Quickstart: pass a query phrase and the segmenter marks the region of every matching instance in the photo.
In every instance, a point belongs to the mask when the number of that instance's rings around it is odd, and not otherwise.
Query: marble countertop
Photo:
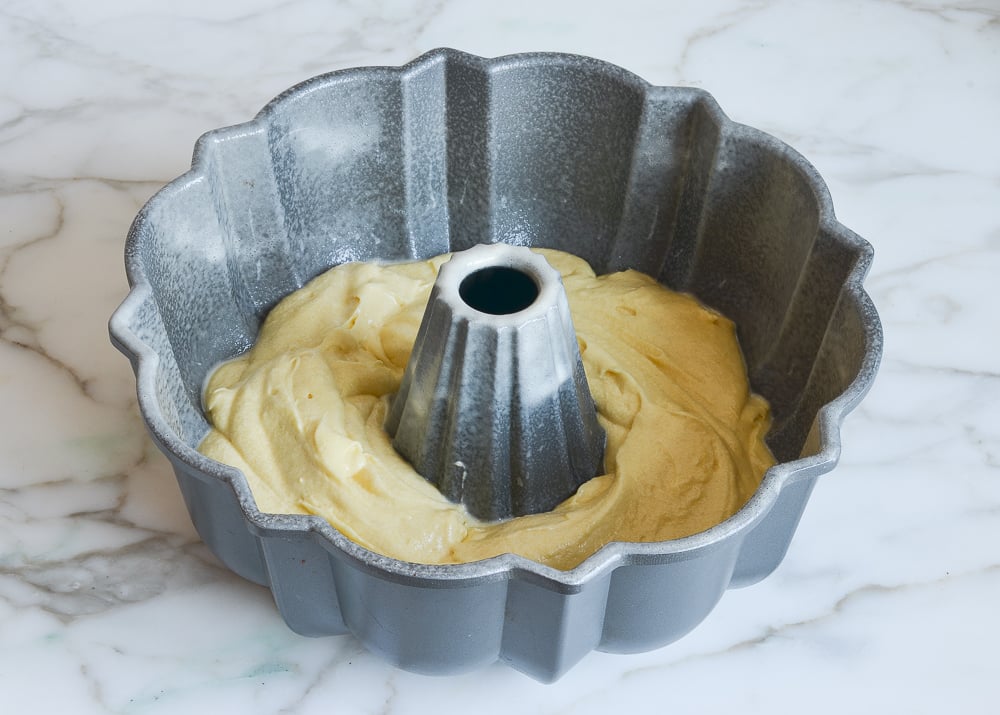
[[[996,656],[1000,633],[1000,326],[995,305],[1000,257],[1000,6],[992,2],[723,0],[698,3],[464,2],[88,2],[11,0],[0,9],[0,558],[0,708],[3,712],[158,713],[478,712],[719,712],[726,708],[765,712],[995,712],[1000,695]],[[127,290],[121,255],[131,217],[155,190],[187,168],[195,139],[205,130],[246,120],[277,92],[315,74],[348,66],[402,63],[438,45],[489,56],[527,50],[569,51],[610,60],[656,83],[709,89],[732,118],[775,134],[806,155],[827,179],[841,220],[875,245],[876,260],[867,284],[883,319],[887,346],[880,376],[865,403],[846,420],[842,464],[818,484],[784,564],[762,584],[729,592],[701,627],[671,646],[637,656],[591,654],[555,685],[542,685],[500,665],[460,677],[430,678],[396,670],[364,651],[352,637],[308,639],[288,631],[266,591],[231,574],[199,543],[167,462],[150,443],[138,414],[130,365],[108,342],[106,321]]]

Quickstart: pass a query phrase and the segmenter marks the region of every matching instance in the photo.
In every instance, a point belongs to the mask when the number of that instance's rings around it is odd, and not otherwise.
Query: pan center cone
[[[463,504],[475,518],[491,521],[548,511],[573,494],[583,483],[602,472],[605,439],[585,375],[560,274],[539,255],[523,247],[489,243],[458,252],[442,266],[430,296],[399,391],[395,395],[385,425],[397,452],[451,501]]]

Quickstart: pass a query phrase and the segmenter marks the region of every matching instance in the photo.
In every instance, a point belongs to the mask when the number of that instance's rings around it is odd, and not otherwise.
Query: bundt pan
[[[872,384],[881,352],[881,324],[862,283],[872,257],[871,246],[837,221],[823,180],[799,154],[766,133],[729,121],[709,94],[699,89],[651,86],[623,69],[593,59],[557,54],[530,54],[489,59],[438,49],[400,68],[360,68],[318,76],[281,94],[248,123],[209,132],[197,142],[192,169],[156,194],[137,216],[126,241],[125,258],[131,292],[110,320],[111,337],[135,369],[139,406],[154,440],[170,460],[197,531],[218,557],[243,578],[270,587],[282,616],[294,631],[313,636],[352,633],[370,649],[401,668],[432,674],[457,673],[501,661],[542,681],[554,681],[589,651],[640,652],[669,644],[699,624],[728,587],[750,585],[770,574],[782,560],[816,479],[836,465],[840,450],[839,424]],[[497,242],[562,249],[584,257],[600,273],[634,267],[672,288],[689,292],[735,321],[753,389],[770,400],[774,422],[767,441],[778,461],[749,502],[731,518],[699,534],[661,543],[610,543],[573,570],[561,571],[509,554],[474,563],[440,566],[401,562],[358,547],[318,517],[261,513],[240,471],[205,458],[195,449],[209,428],[200,398],[210,368],[250,348],[264,315],[277,301],[332,265],[353,261],[401,261]]]

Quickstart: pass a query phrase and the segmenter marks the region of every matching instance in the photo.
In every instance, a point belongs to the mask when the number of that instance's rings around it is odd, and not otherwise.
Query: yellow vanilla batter
[[[419,563],[463,563],[511,551],[560,569],[570,569],[611,541],[658,541],[697,533],[729,517],[747,501],[774,460],[762,439],[770,423],[767,402],[750,393],[732,322],[633,270],[596,277],[586,262],[565,252],[539,251],[562,275],[590,387],[607,435],[606,473],[589,481],[553,511],[494,523],[480,522],[449,501],[397,454],[382,427],[390,400],[399,386],[437,270],[449,256],[396,265],[348,264],[334,268],[283,300],[270,314],[252,351],[217,368],[206,387],[205,402],[214,427],[199,447],[205,455],[242,469],[262,512],[320,514],[351,539],[378,553]]]

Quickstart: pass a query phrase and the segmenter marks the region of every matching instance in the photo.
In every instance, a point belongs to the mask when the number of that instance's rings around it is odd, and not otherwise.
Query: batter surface
[[[611,541],[660,541],[700,532],[728,518],[747,501],[774,460],[763,440],[770,421],[767,401],[750,392],[733,324],[688,296],[670,291],[643,274],[631,270],[597,277],[586,262],[565,252],[538,250],[562,275],[588,380],[607,438],[604,475],[592,479],[553,511],[494,523],[481,522],[448,500],[396,453],[382,427],[391,398],[399,386],[439,266],[449,257],[403,264],[346,264],[332,269],[280,302],[266,319],[253,349],[218,368],[210,378],[203,396],[213,428],[199,447],[205,455],[243,470],[262,512],[319,514],[352,540],[376,552],[407,561],[426,563],[468,562],[511,551],[560,569],[570,569]]]

